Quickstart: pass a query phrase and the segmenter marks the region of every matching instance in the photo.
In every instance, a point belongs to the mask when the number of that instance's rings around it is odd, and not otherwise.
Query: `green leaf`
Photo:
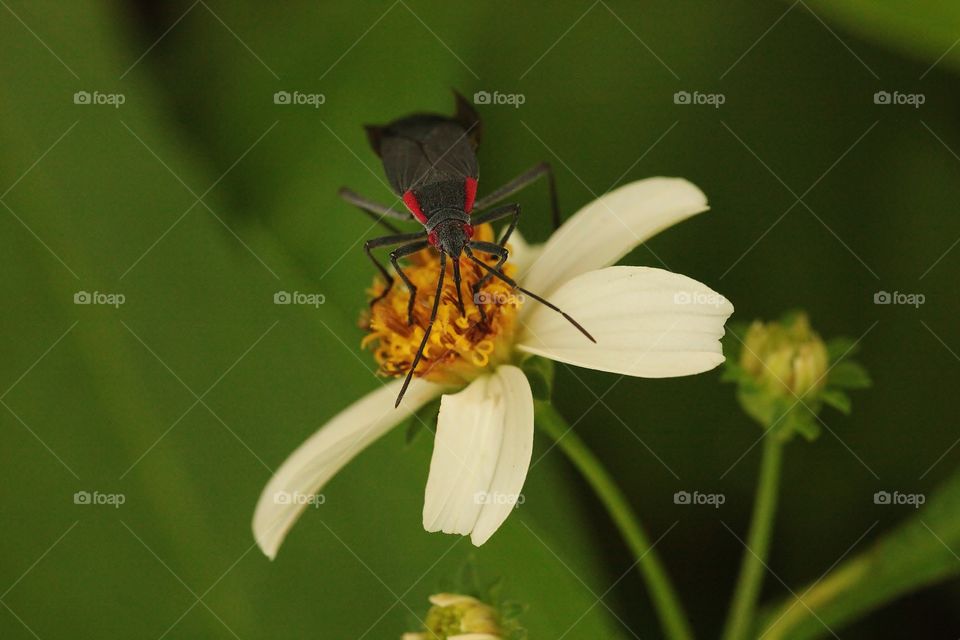
[[[826,404],[845,414],[849,414],[851,410],[851,401],[848,395],[842,391],[833,389],[825,389],[819,394],[820,399]]]
[[[856,389],[868,388],[872,385],[872,381],[866,369],[858,363],[849,360],[845,360],[836,364],[829,372],[827,376],[827,384],[833,387]]]
[[[937,61],[946,68],[960,69],[960,52],[954,47],[960,25],[960,3],[933,0],[809,0],[810,8],[818,17],[842,26],[849,31],[900,50],[922,60],[929,65]]]
[[[826,341],[826,346],[828,355],[828,359],[831,363],[835,362],[841,358],[848,357],[854,355],[859,351],[860,345],[856,340],[846,337],[836,337]]]
[[[960,563],[956,555],[960,549],[960,471],[956,473],[933,494],[919,512],[913,512],[909,519],[881,537],[867,550],[845,561],[825,576],[808,587],[795,589],[795,593],[802,594],[803,604],[791,597],[766,611],[757,630],[768,640],[801,640],[829,635],[828,627],[835,631],[898,597],[960,574]]]

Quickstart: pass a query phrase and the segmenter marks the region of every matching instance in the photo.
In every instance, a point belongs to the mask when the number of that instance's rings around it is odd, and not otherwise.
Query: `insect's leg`
[[[574,319],[555,305],[544,298],[522,287],[515,281],[507,275],[482,261],[473,254],[472,248],[498,256],[504,249],[497,244],[478,242],[467,246],[464,250],[473,262],[513,288],[527,295],[560,314],[586,337],[596,344],[596,339],[581,325]]]
[[[364,250],[366,254],[380,272],[386,282],[386,286],[383,292],[370,302],[371,307],[382,299],[388,294],[394,283],[394,278],[373,254],[372,250],[379,247],[401,244],[410,241],[422,239],[425,232],[412,232],[410,233],[398,234],[380,237],[369,240],[364,243]]]
[[[453,266],[453,271],[454,281],[457,292],[457,303],[461,316],[465,316],[465,309],[462,296],[460,262],[459,258],[454,258],[452,262]]]
[[[491,269],[500,272],[509,255],[508,250],[501,245],[494,243],[478,241],[479,242],[471,242],[470,246],[482,252],[497,256],[498,260],[496,266]],[[487,271],[478,282],[473,285],[472,291],[474,302],[479,310],[481,315],[482,321],[486,322],[486,313],[479,296],[480,291],[482,287],[490,278],[494,277],[494,271]]]
[[[484,209],[501,201],[532,183],[542,176],[547,177],[550,194],[553,226],[555,231],[560,225],[560,215],[555,178],[551,165],[546,162],[542,162],[512,180],[506,184],[476,201],[474,205],[476,209]]]
[[[425,240],[421,240],[404,246],[402,246],[391,252],[390,258],[395,270],[404,282],[408,289],[410,296],[408,304],[408,325],[413,325],[413,313],[416,297],[417,288],[410,280],[403,271],[399,264],[399,260],[404,257],[423,250],[429,246],[429,241]],[[417,235],[422,237],[422,233]]]
[[[505,247],[496,243],[479,241],[477,242],[471,242],[470,245],[473,249],[496,256],[498,259],[496,266],[491,269],[502,273],[502,267],[509,257],[509,252]],[[477,289],[487,282],[494,274],[489,270],[484,277],[477,283]]]
[[[395,220],[406,221],[410,221],[410,215],[405,211],[398,211],[379,203],[366,198],[343,186],[338,192],[338,195],[347,202],[356,206],[378,223],[394,233],[400,233],[401,230],[383,218],[390,218]]]
[[[442,294],[446,265],[446,253],[440,252],[440,266],[436,293],[431,313],[430,319],[415,357],[396,400],[395,407],[398,407],[411,381],[415,371],[421,359],[426,345],[431,333],[437,314]]]
[[[495,208],[478,215],[471,220],[475,224],[480,224],[495,221],[508,216],[512,216],[509,226],[498,244],[501,248],[505,246],[516,227],[519,221],[521,209],[519,204],[513,203]],[[494,276],[488,271],[472,288],[475,304],[479,290]],[[498,253],[499,261],[495,269],[500,270],[508,257],[507,251],[504,247],[502,254]],[[480,310],[482,320],[486,322],[486,314],[484,308],[478,303],[477,305]],[[484,243],[474,243],[475,246]]]
[[[502,246],[506,245],[511,235],[517,226],[520,218],[521,208],[519,204],[513,203],[497,207],[476,216],[472,216],[471,224],[480,224],[492,222],[502,219],[508,216],[512,216],[511,222],[499,243]]]

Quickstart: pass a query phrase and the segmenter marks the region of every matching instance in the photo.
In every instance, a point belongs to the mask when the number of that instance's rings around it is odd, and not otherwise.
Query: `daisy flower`
[[[534,436],[534,399],[528,380],[518,365],[532,355],[572,365],[636,377],[659,378],[697,374],[714,368],[724,361],[720,341],[733,307],[726,299],[692,278],[655,268],[612,265],[659,231],[708,209],[705,194],[683,178],[652,178],[627,184],[597,199],[572,216],[542,246],[529,246],[515,233],[504,273],[557,305],[586,328],[597,342],[590,342],[560,314],[523,296],[500,279],[490,278],[461,315],[452,278],[446,278],[438,315],[425,351],[402,403],[395,410],[394,402],[424,334],[434,300],[439,261],[433,250],[417,255],[404,270],[419,290],[412,325],[407,324],[408,291],[398,286],[370,309],[364,346],[372,349],[382,374],[395,378],[344,409],[303,443],[281,466],[262,492],[253,517],[253,534],[262,551],[271,559],[310,501],[298,498],[313,496],[347,463],[368,446],[436,398],[441,398],[423,510],[423,525],[426,531],[468,535],[477,547],[487,541],[517,505],[530,463]],[[476,263],[461,259],[465,291],[485,274]],[[493,238],[490,227],[477,227],[478,238]],[[377,282],[371,294],[382,293],[383,282]]]

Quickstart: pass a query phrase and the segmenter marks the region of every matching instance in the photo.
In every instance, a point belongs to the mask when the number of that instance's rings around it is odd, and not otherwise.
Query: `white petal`
[[[423,522],[426,531],[471,535],[471,541],[478,546],[484,543],[500,526],[517,503],[529,467],[533,441],[533,397],[525,375],[515,366],[503,365],[493,375],[481,377],[457,394],[443,396],[424,501]]]
[[[641,377],[670,377],[694,374],[714,368],[724,360],[719,340],[724,335],[724,323],[733,311],[732,303],[694,279],[662,270],[643,267],[615,266],[583,274],[561,287],[551,295],[552,301],[583,325],[597,340],[596,345],[589,341],[560,315],[545,307],[536,308],[526,319],[516,347],[520,350],[582,367]]]
[[[429,596],[429,602],[435,606],[444,607],[465,603],[475,603],[479,601],[475,598],[460,594],[442,593]]]
[[[254,537],[264,554],[273,559],[289,530],[309,504],[309,498],[317,493],[327,481],[359,452],[428,402],[442,393],[444,387],[415,379],[410,386],[400,407],[395,409],[394,404],[403,380],[395,380],[370,393],[334,417],[291,454],[270,480],[259,498],[253,520]]]
[[[684,179],[656,177],[629,183],[606,194],[582,208],[562,225],[545,244],[542,253],[521,278],[521,285],[548,298],[558,286],[583,273],[612,265],[634,248],[662,230],[708,209],[706,197],[697,187]]]

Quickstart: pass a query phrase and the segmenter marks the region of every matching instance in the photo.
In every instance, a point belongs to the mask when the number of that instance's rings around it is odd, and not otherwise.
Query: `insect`
[[[474,297],[490,278],[496,278],[559,313],[591,341],[597,342],[576,320],[544,298],[521,287],[501,270],[509,256],[506,244],[518,224],[521,211],[520,204],[510,203],[492,207],[545,175],[549,184],[554,227],[559,227],[559,213],[554,175],[549,164],[540,163],[482,198],[476,199],[479,171],[476,149],[481,139],[482,123],[475,109],[455,91],[455,114],[451,117],[428,113],[417,113],[381,126],[366,126],[369,143],[382,161],[389,183],[408,211],[399,210],[368,199],[342,187],[338,193],[344,200],[358,207],[390,231],[390,235],[368,240],[363,248],[385,280],[386,288],[369,303],[374,305],[386,297],[394,284],[394,277],[372,252],[375,248],[400,245],[390,253],[390,260],[397,274],[409,290],[408,323],[412,325],[417,288],[404,273],[399,260],[430,247],[439,252],[440,265],[436,292],[428,325],[394,406],[399,406],[422,356],[437,316],[446,269],[447,257],[451,259],[458,306],[461,314],[465,313],[461,287],[460,259],[462,254],[487,272],[472,288]],[[473,241],[473,225],[506,219],[511,220],[499,242]],[[411,216],[423,227],[420,231],[403,233],[386,219],[411,222]],[[475,251],[495,257],[497,264],[492,267],[477,257]],[[486,321],[485,310],[479,305],[482,321]]]

